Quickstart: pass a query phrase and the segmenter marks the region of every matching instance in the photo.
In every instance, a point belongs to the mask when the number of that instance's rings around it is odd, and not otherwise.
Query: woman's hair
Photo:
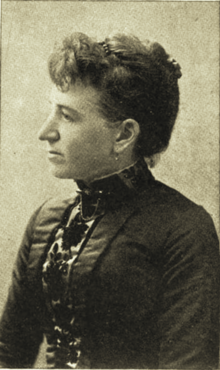
[[[141,128],[135,147],[135,154],[139,156],[150,157],[163,151],[167,148],[178,111],[179,101],[179,92],[177,80],[181,75],[179,64],[172,60],[161,45],[155,42],[146,41],[142,43],[137,37],[123,34],[118,34],[108,37],[101,44],[81,33],[74,33],[69,37],[65,38],[61,45],[57,45],[49,60],[49,71],[52,81],[63,91],[68,91],[70,84],[74,84],[79,78],[85,85],[90,84],[100,92],[100,106],[102,113],[109,123],[114,123],[130,118],[136,120]]]

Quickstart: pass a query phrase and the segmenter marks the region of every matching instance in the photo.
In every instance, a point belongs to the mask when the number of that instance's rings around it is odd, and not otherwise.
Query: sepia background
[[[12,268],[26,223],[34,210],[47,199],[54,196],[67,196],[74,191],[74,181],[54,179],[49,172],[44,148],[45,143],[38,142],[37,133],[49,113],[49,97],[51,86],[47,72],[47,60],[52,50],[55,40],[72,31],[81,31],[97,38],[100,42],[109,34],[116,31],[133,33],[142,39],[151,38],[156,39],[181,64],[183,76],[179,81],[181,97],[180,109],[174,132],[168,150],[163,154],[159,163],[153,171],[156,178],[175,188],[195,202],[203,206],[211,215],[218,231],[218,171],[219,167],[218,156],[219,68],[219,37],[218,2],[104,2],[31,2],[11,1],[2,3],[2,105],[1,132],[1,208],[0,249],[1,253],[0,286],[1,299],[0,306],[0,314],[6,298]],[[35,367],[44,367],[44,345]]]

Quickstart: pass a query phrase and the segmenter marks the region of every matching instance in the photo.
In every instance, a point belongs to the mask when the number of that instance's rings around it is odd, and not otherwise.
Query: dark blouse
[[[144,161],[139,161],[134,166],[119,173],[95,182],[88,187],[82,182],[77,183],[80,190],[76,198],[63,201],[52,200],[45,203],[32,217],[26,231],[15,265],[12,284],[0,325],[0,359],[2,367],[31,367],[35,360],[44,333],[47,339],[47,357],[48,367],[59,368],[87,368],[212,369],[218,367],[219,266],[218,240],[211,218],[203,208],[194,204],[176,191],[154,180]]]

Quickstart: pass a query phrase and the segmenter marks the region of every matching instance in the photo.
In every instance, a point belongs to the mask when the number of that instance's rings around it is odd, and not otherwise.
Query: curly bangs
[[[53,83],[64,91],[68,90],[70,84],[74,84],[77,79],[80,79],[85,84],[88,80],[90,84],[97,86],[99,84],[103,69],[106,65],[106,61],[103,57],[104,52],[101,46],[95,42],[93,42],[91,38],[81,33],[73,33],[71,36],[64,39],[61,45],[57,44],[54,51],[51,55],[48,63],[50,76]]]

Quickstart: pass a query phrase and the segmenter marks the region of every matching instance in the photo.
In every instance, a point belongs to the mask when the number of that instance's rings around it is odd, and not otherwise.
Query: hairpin
[[[171,65],[175,76],[177,79],[181,78],[182,74],[180,64],[176,62],[176,60],[172,58],[173,59],[168,59],[168,61]]]
[[[98,44],[102,45],[102,46],[104,49],[107,56],[111,54],[111,50],[110,52],[108,45],[104,42],[101,42]]]

